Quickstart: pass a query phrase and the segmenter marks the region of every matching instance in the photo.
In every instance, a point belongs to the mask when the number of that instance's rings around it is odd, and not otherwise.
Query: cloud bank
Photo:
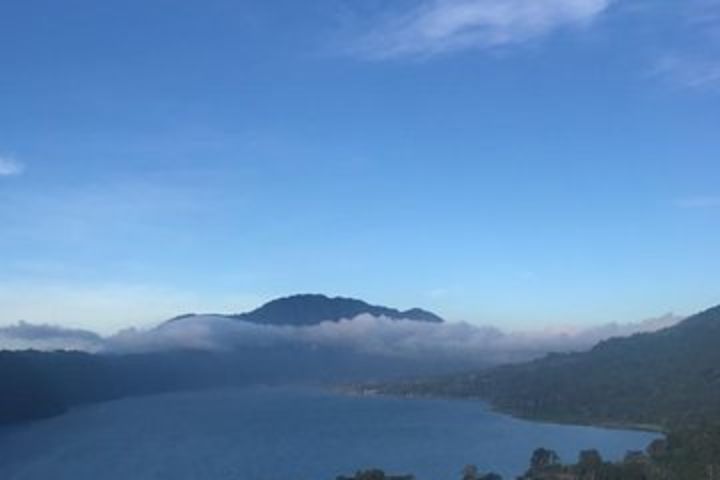
[[[16,324],[0,328],[0,348],[10,350],[26,349],[47,350],[77,350],[94,352],[101,350],[104,346],[104,339],[99,335],[91,331],[80,329],[72,329],[44,324],[32,324],[21,321]]]
[[[229,351],[240,348],[303,346],[313,348],[332,348],[364,354],[407,359],[436,359],[477,364],[492,364],[528,360],[552,351],[564,352],[588,349],[599,341],[612,337],[657,330],[677,323],[681,317],[670,315],[630,324],[610,324],[585,330],[567,331],[503,332],[497,328],[476,326],[466,323],[447,323],[439,324],[361,315],[355,318],[303,327],[258,325],[215,315],[199,315],[148,330],[128,329],[107,337],[101,337],[89,331],[23,323],[0,329],[0,348],[76,349],[108,353],[140,353],[188,349],[211,351]]]
[[[365,35],[357,45],[356,52],[370,58],[381,59],[404,56],[426,56],[473,48],[484,49],[517,44],[548,34],[560,28],[585,25],[610,7],[612,0],[425,0],[416,5],[411,11],[398,14],[388,19],[378,28]]]

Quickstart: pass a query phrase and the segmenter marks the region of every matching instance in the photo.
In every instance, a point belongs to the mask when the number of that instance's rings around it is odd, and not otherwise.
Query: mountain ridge
[[[382,316],[395,320],[408,320],[432,323],[443,323],[444,319],[432,312],[419,308],[412,308],[404,311],[394,308],[384,306],[374,305],[359,299],[338,296],[330,297],[323,294],[296,294],[275,299],[265,303],[259,307],[248,312],[232,314],[210,314],[215,316],[257,324],[275,326],[310,326],[319,324],[323,322],[337,322],[343,319],[351,319],[363,314],[367,314],[378,317]],[[164,324],[190,319],[202,315],[196,314],[184,314],[169,320]]]
[[[387,386],[387,392],[399,393],[481,398],[488,401],[500,410],[520,416],[564,422],[627,425],[654,425],[663,430],[720,421],[720,305],[690,316],[676,325],[652,332],[603,340],[589,351],[572,353],[554,353],[530,362],[502,366],[460,375],[454,375]]]

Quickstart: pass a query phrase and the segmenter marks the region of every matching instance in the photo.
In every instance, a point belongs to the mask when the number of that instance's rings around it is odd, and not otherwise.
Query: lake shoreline
[[[589,427],[620,431],[634,431],[659,434],[665,437],[670,431],[660,425],[616,422],[597,421],[547,416],[537,416],[529,415],[496,406],[489,401],[481,397],[466,396],[462,397],[447,395],[419,394],[384,392],[380,389],[357,386],[345,386],[332,390],[338,393],[368,397],[388,397],[414,399],[430,399],[473,402],[481,403],[491,412],[512,417],[518,419],[537,423],[567,426]]]

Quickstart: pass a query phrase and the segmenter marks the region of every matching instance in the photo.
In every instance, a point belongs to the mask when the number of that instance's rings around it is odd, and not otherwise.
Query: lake
[[[658,435],[652,433],[534,423],[495,413],[479,402],[465,401],[348,396],[318,390],[286,388],[253,388],[180,393],[132,398],[78,408],[63,416],[0,431],[0,478],[7,480],[224,480],[334,480],[337,474],[350,474],[361,468],[378,467],[390,473],[415,473],[419,480],[459,480],[461,467],[469,463],[500,473],[508,480],[525,470],[532,451],[539,446],[555,449],[563,460],[573,461],[581,449],[596,448],[607,458],[620,459],[628,449],[642,449]]]

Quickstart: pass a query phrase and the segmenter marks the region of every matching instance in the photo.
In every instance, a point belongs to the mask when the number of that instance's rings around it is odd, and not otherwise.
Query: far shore
[[[667,435],[668,430],[660,425],[616,422],[611,422],[599,420],[595,421],[586,419],[566,418],[547,416],[532,416],[509,410],[498,408],[484,398],[469,396],[461,397],[446,395],[403,393],[388,392],[379,387],[372,387],[360,385],[344,385],[333,387],[332,390],[343,395],[368,396],[378,396],[415,399],[433,399],[455,401],[467,401],[480,402],[486,405],[489,410],[496,413],[510,416],[519,419],[540,423],[549,423],[558,425],[579,426],[599,428],[613,430],[639,431]]]

